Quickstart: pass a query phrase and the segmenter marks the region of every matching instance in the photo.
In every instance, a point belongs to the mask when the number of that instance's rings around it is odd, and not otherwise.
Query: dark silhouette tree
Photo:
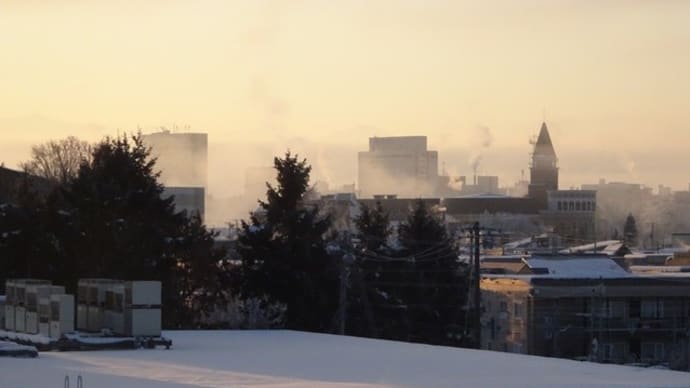
[[[92,155],[92,146],[87,142],[80,140],[73,135],[64,139],[58,140],[52,140],[45,143],[33,146],[31,150],[31,159],[20,166],[29,174],[45,178],[58,183],[66,183],[70,180],[76,177],[80,167],[83,162],[88,162]]]
[[[83,159],[76,176],[62,183],[52,194],[41,198],[26,193],[16,206],[5,205],[0,213],[0,252],[3,275],[9,277],[37,277],[49,279],[66,286],[74,294],[78,278],[94,277],[127,280],[161,280],[163,288],[163,325],[167,328],[197,328],[204,316],[216,306],[224,303],[227,284],[227,265],[224,252],[214,247],[214,234],[206,229],[197,216],[188,218],[185,213],[175,211],[172,198],[163,198],[163,186],[159,183],[154,160],[138,135],[104,139],[94,147],[91,157]]]
[[[386,244],[392,232],[388,214],[383,208],[380,202],[376,202],[375,206],[371,208],[364,203],[360,203],[360,213],[355,219],[354,223],[357,229],[355,236],[357,242],[353,248],[355,260],[351,267],[348,293],[347,326],[347,333],[351,335],[373,337],[381,337],[383,332],[391,334],[389,330],[384,330],[377,324],[376,320],[389,322],[399,316],[394,306],[392,315],[389,307],[396,301],[387,300],[385,290],[383,294],[378,283],[383,280],[390,274],[386,271],[396,268],[396,263],[389,262],[388,258],[392,251]]]
[[[421,199],[416,202],[407,219],[400,227],[400,242],[406,248],[405,253],[409,259],[401,281],[405,286],[400,297],[406,305],[409,323],[409,340],[435,344],[460,345],[466,340],[464,336],[465,319],[464,312],[467,294],[467,268],[458,259],[457,254],[442,222]]]
[[[363,202],[360,206],[360,214],[356,217],[355,222],[358,231],[357,236],[361,242],[363,248],[372,251],[380,250],[385,244],[391,232],[390,226],[389,215],[384,210],[380,202],[376,202],[375,208],[371,209]]]
[[[636,225],[636,221],[631,212],[627,217],[624,226],[623,230],[626,243],[632,246],[637,244],[638,233]]]
[[[284,158],[274,158],[274,164],[277,174],[277,186],[267,185],[267,200],[260,202],[260,209],[250,216],[250,220],[242,223],[242,229],[238,241],[238,253],[241,258],[240,275],[240,293],[243,298],[259,297],[286,305],[286,325],[293,329],[325,332],[333,330],[333,321],[338,299],[338,267],[334,257],[329,256],[326,251],[326,242],[324,237],[330,226],[330,219],[320,215],[318,207],[305,205],[303,199],[307,191],[311,168],[304,159],[300,161],[297,156],[287,152]]]

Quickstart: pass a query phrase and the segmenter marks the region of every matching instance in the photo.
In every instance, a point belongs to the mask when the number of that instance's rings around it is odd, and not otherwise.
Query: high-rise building
[[[205,197],[207,190],[208,146],[208,136],[204,133],[173,133],[167,130],[142,136],[145,144],[150,147],[152,156],[157,159],[155,169],[161,172],[160,181],[166,188],[164,195],[168,196],[173,195],[177,211],[186,211],[188,215],[197,214],[203,219],[205,218]]]
[[[204,133],[173,133],[167,130],[142,136],[145,144],[152,148],[152,156],[157,158],[155,168],[161,171],[161,182],[167,186],[198,187],[207,188],[208,148],[208,135]]]
[[[404,136],[400,137],[374,137],[369,139],[369,150],[358,153],[358,175],[360,198],[369,198],[375,195],[386,194],[395,194],[401,197],[411,198],[433,196],[438,182],[438,151],[427,151],[427,138],[423,136]]]

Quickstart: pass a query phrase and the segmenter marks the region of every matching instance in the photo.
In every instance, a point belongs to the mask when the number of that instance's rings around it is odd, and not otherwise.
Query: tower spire
[[[552,156],[556,156],[555,152],[550,136],[547,126],[544,121],[541,126],[539,134],[537,140],[535,144],[534,155]]]

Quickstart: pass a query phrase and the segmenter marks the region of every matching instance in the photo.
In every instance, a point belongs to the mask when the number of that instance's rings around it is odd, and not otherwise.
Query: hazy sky
[[[30,144],[73,134],[88,140],[140,127],[145,131],[175,124],[210,133],[210,186],[221,194],[242,192],[236,182],[247,165],[270,164],[270,156],[289,147],[312,160],[317,177],[344,184],[356,180],[356,151],[366,149],[368,136],[425,134],[450,172],[470,174],[469,162],[488,133],[492,145],[484,150],[480,172],[500,176],[503,184],[513,183],[527,167],[528,141],[546,117],[560,160],[563,187],[596,181],[601,177],[652,184],[664,183],[687,190],[690,173],[690,1],[648,1],[522,0],[508,1],[400,0],[296,1],[228,0],[0,0],[0,160],[11,166],[28,157]]]

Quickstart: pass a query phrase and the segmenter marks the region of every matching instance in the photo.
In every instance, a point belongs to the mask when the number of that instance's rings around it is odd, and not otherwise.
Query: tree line
[[[216,235],[205,227],[198,215],[175,212],[173,198],[164,198],[155,161],[139,134],[107,138],[90,147],[71,138],[70,144],[49,143],[35,148],[33,160],[25,164],[26,171],[46,177],[55,185],[48,195],[36,195],[26,186],[13,203],[0,204],[0,278],[33,277],[50,279],[75,291],[77,278],[106,277],[128,280],[153,279],[163,282],[163,315],[165,328],[224,327],[223,320],[207,319],[240,300],[243,309],[281,315],[270,324],[298,330],[326,332],[438,344],[461,345],[468,343],[466,322],[467,266],[458,261],[456,250],[442,222],[423,201],[417,201],[404,222],[394,229],[380,204],[371,208],[361,205],[352,233],[335,233],[330,215],[315,202],[307,200],[311,167],[306,160],[290,153],[275,158],[276,185],[267,184],[266,197],[241,225],[234,259],[213,243]],[[66,157],[64,146],[75,146],[81,155]],[[60,151],[60,163],[50,164],[56,151]]]

